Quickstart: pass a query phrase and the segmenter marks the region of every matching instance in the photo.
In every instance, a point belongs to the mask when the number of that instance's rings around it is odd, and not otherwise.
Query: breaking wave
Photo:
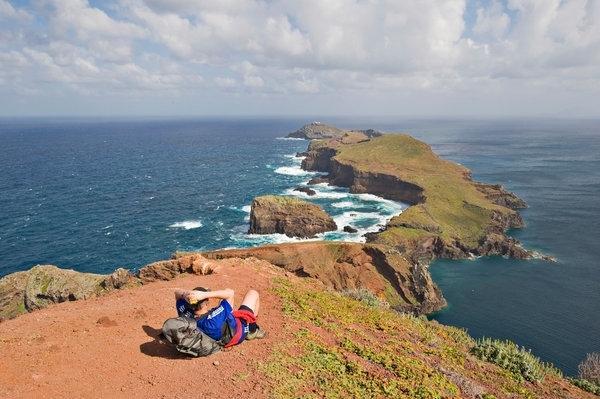
[[[172,228],[176,228],[180,229],[189,230],[199,228],[203,226],[202,222],[199,220],[189,220],[187,221],[177,222],[170,225],[169,227]]]

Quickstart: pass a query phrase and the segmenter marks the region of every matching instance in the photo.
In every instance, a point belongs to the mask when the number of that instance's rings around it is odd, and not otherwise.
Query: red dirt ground
[[[259,362],[268,358],[272,346],[286,335],[279,300],[269,290],[273,276],[284,274],[281,270],[265,262],[253,259],[230,259],[216,262],[220,267],[215,274],[203,276],[183,275],[171,281],[153,283],[142,287],[118,291],[103,297],[83,301],[63,303],[0,323],[0,398],[96,398],[179,398],[202,397],[211,398],[230,397],[259,398],[268,396],[268,382],[256,377],[256,369]],[[180,355],[172,348],[157,340],[163,321],[176,315],[173,288],[192,288],[199,285],[216,289],[230,287],[236,291],[236,305],[240,304],[245,291],[253,287],[261,293],[261,304],[258,322],[269,334],[265,339],[246,342],[228,351],[218,353],[206,358],[190,358]]]

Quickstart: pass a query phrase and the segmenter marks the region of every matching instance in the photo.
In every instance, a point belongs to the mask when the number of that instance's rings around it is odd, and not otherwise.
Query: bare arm
[[[233,309],[234,305],[234,290],[229,288],[213,291],[206,291],[206,292],[190,290],[176,289],[175,292],[176,299],[184,299],[190,303],[195,303],[201,301],[205,299],[214,298],[225,299],[230,304]]]

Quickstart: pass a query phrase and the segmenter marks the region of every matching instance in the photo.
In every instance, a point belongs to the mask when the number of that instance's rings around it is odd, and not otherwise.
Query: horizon
[[[452,0],[411,3],[342,1],[334,2],[293,2],[165,0],[0,0],[0,117],[68,116],[73,117],[230,117],[261,116],[301,117],[317,114],[342,117],[348,115],[424,118],[451,117],[547,117],[600,118],[596,103],[600,93],[600,4],[576,1],[494,0]]]

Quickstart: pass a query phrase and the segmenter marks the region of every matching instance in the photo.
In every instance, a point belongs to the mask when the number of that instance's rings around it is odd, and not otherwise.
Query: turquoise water
[[[0,275],[28,268],[37,263],[50,263],[82,271],[107,273],[120,266],[135,268],[170,255],[173,251],[248,246],[289,240],[283,236],[246,236],[249,205],[254,196],[269,193],[290,193],[295,186],[305,184],[313,175],[300,170],[296,152],[305,150],[307,141],[279,139],[309,120],[277,119],[211,120],[91,120],[87,119],[19,120],[0,120]],[[512,233],[528,247],[558,257],[558,263],[487,258],[471,261],[439,261],[432,264],[431,273],[449,301],[449,307],[433,317],[444,323],[465,327],[472,335],[514,339],[571,374],[587,352],[600,351],[600,228],[597,222],[600,211],[600,121],[535,120],[407,120],[354,118],[336,119],[322,119],[343,127],[406,131],[430,143],[437,153],[471,168],[477,180],[502,183],[527,201],[531,207],[523,212],[527,228]],[[405,206],[371,196],[353,196],[343,189],[318,186],[315,200],[333,214],[341,228],[346,223],[362,229],[360,233],[377,229]],[[325,234],[324,239],[361,240],[360,234],[347,234],[339,231]]]

